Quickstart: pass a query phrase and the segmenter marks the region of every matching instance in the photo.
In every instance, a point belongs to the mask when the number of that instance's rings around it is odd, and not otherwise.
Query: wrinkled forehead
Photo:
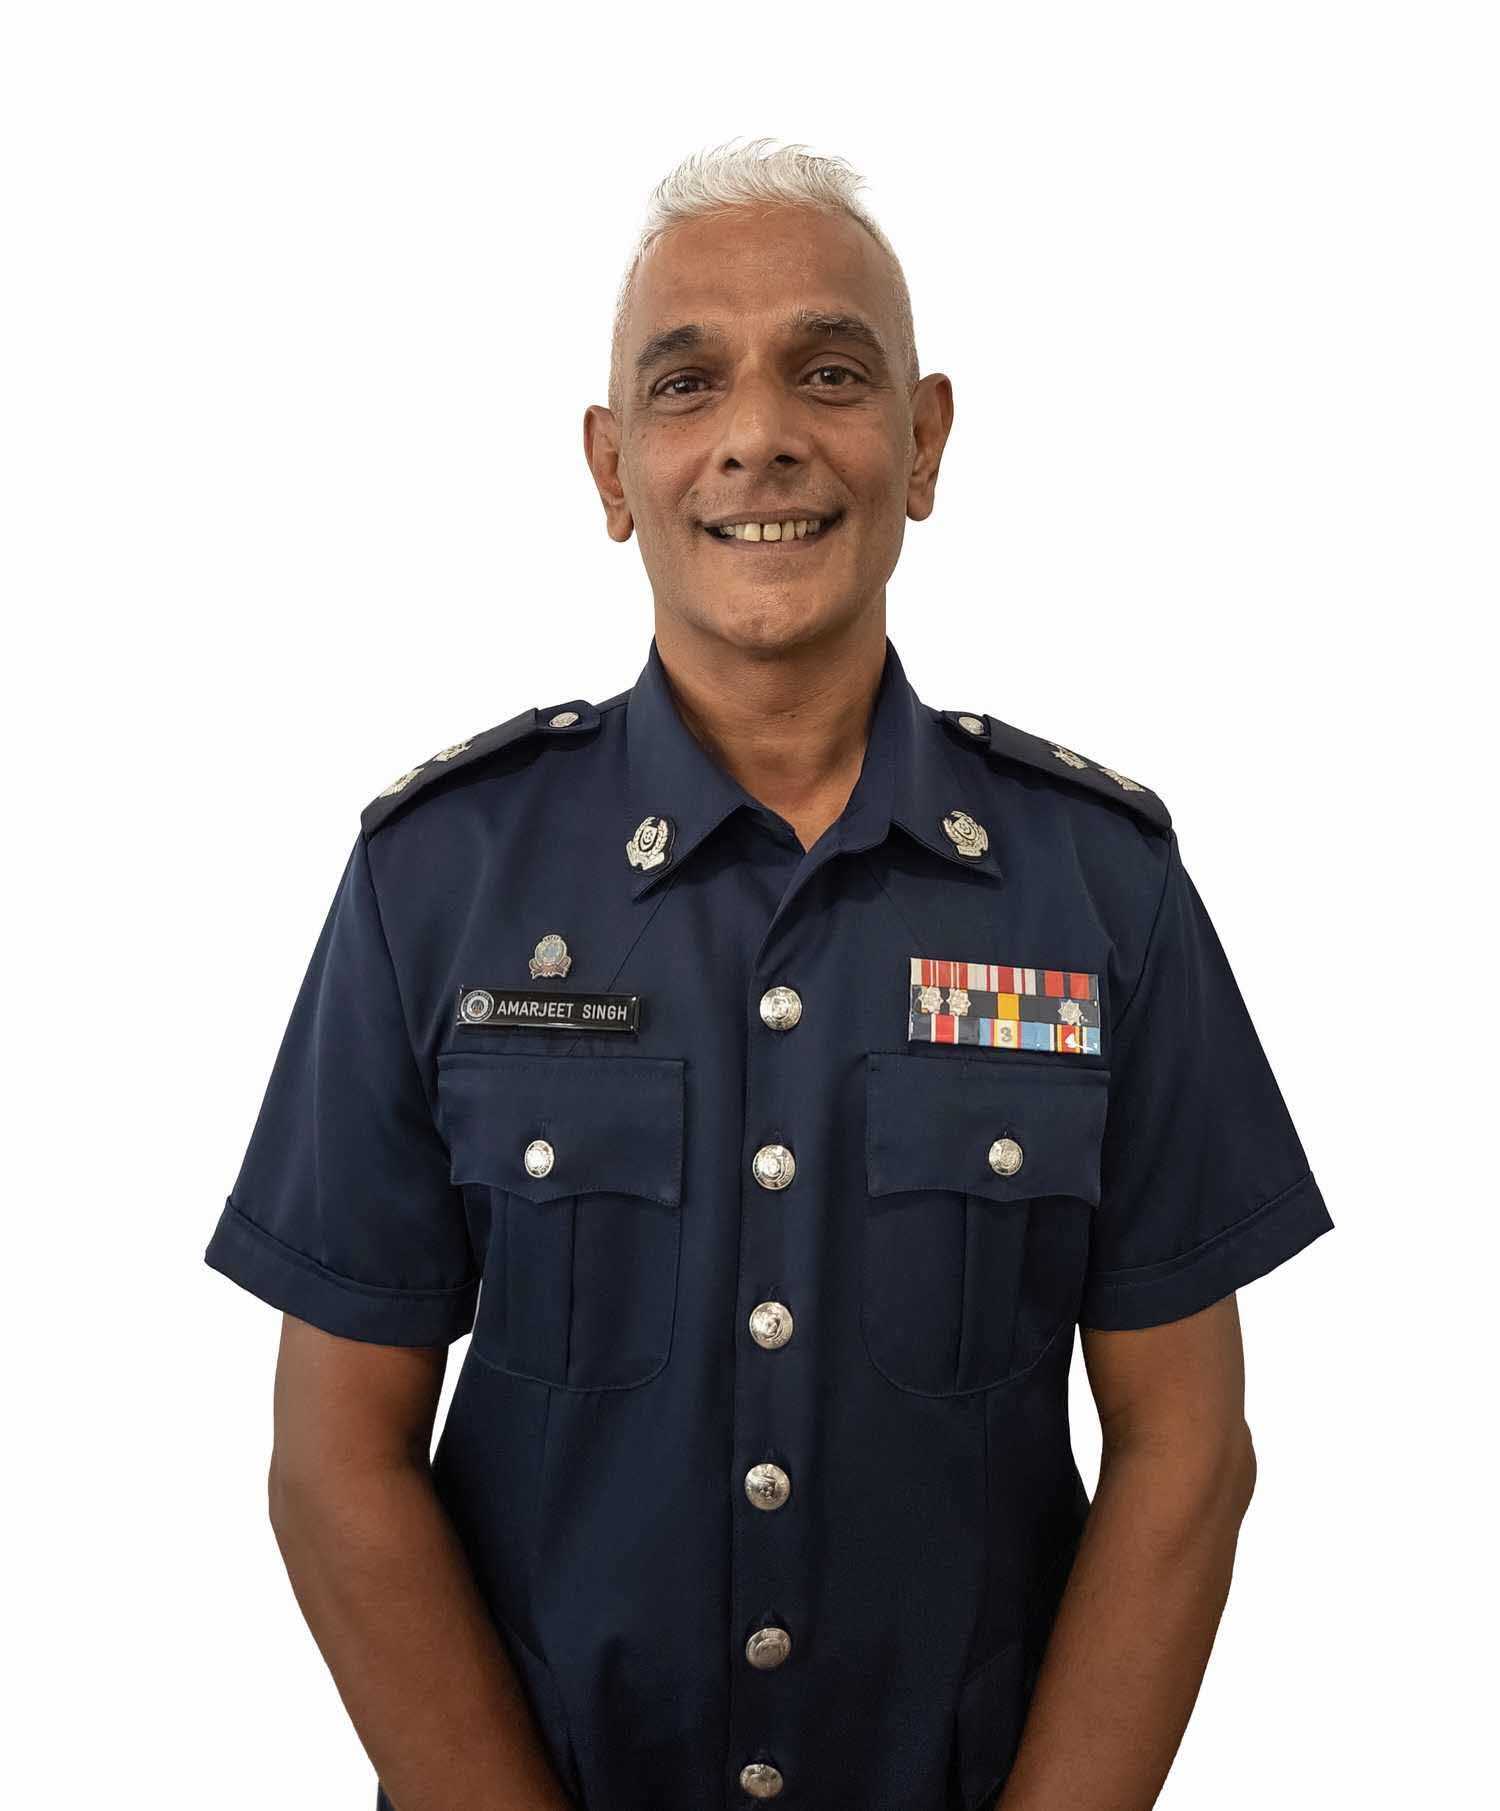
[[[813,317],[864,321],[888,350],[893,330],[893,287],[887,259],[878,244],[853,220],[808,209],[742,209],[674,226],[655,243],[637,267],[625,339],[632,359],[645,343],[686,324],[696,324],[720,340],[796,336]]]

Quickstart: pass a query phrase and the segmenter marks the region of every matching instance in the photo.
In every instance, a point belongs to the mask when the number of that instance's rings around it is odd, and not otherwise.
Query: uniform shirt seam
[[[417,1050],[406,1000],[393,954],[368,849],[368,833],[361,829],[360,836],[361,854],[375,911],[376,921],[396,996],[413,1069],[435,1133],[444,1149],[449,1148],[436,1114],[433,1100]]]
[[[1174,863],[1180,860],[1175,829],[1167,829],[1168,857],[1164,867],[1163,878],[1137,980],[1124,1004],[1111,1021],[1111,1041],[1118,1037],[1121,1027],[1139,995],[1146,976],[1161,921]]]
[[[1236,1237],[1253,1223],[1270,1214],[1313,1179],[1310,1167],[1299,1175],[1292,1183],[1192,1248],[1171,1258],[1149,1264],[1096,1272],[1086,1278],[1086,1288],[1091,1289],[1104,1286],[1126,1288],[1154,1281],[1190,1266],[1216,1247]]]
[[[237,1222],[242,1223],[250,1235],[266,1242],[286,1261],[308,1270],[346,1291],[387,1299],[436,1300],[460,1296],[473,1289],[480,1279],[478,1272],[457,1285],[428,1287],[368,1283],[336,1270],[278,1236],[250,1216],[230,1196],[225,1203]]]

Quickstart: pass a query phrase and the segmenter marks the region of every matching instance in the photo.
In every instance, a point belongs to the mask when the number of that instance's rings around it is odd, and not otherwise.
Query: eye
[[[701,377],[693,374],[682,374],[661,380],[652,390],[652,396],[665,396],[674,393],[674,386],[681,384],[694,383],[700,383],[704,381]]]
[[[815,368],[809,375],[820,375],[832,372],[839,372],[854,379],[860,383],[866,382],[862,375],[851,368],[840,364],[826,364]],[[817,387],[843,388],[848,386],[841,384],[821,385]]]

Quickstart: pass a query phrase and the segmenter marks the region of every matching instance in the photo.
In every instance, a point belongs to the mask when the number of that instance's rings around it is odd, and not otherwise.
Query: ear
[[[908,482],[907,515],[913,520],[924,520],[932,513],[939,466],[953,420],[953,399],[951,382],[944,373],[928,373],[919,381],[911,394],[912,415],[913,460]]]
[[[612,539],[624,543],[633,533],[633,520],[619,476],[620,436],[618,425],[611,410],[601,405],[589,405],[584,414],[584,445],[585,457],[605,511],[607,531]]]

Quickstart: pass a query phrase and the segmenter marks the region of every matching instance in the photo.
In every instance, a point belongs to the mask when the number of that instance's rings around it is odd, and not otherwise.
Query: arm
[[[1256,1457],[1243,1415],[1243,1357],[1235,1296],[1182,1319],[1134,1331],[1082,1331],[1082,1349],[1104,1436],[1099,1484],[1043,1661],[1017,1758],[994,1811],[1146,1811],[1155,1804],[1193,1707],[1228,1592],[1238,1532],[1254,1486]]]
[[[268,1481],[270,1517],[297,1600],[368,1754],[397,1811],[564,1811],[569,1804],[552,1771],[513,1669],[475,1583],[466,1556],[433,1488],[429,1466],[431,1435],[447,1357],[446,1347],[398,1347],[336,1337],[286,1313],[275,1376],[274,1449]]]

